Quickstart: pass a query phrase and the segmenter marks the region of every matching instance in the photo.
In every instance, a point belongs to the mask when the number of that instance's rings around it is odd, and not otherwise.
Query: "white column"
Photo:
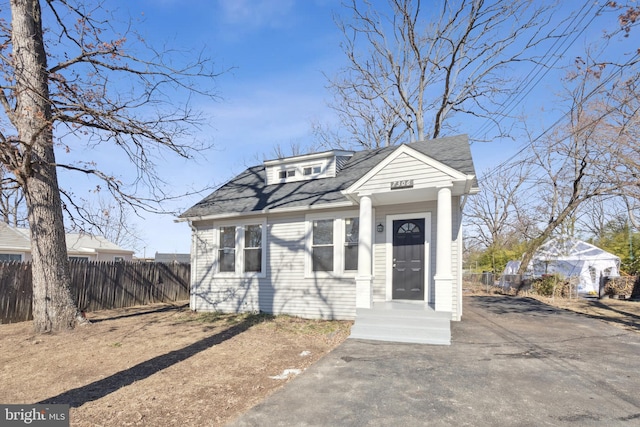
[[[373,225],[373,217],[372,202],[370,196],[362,196],[360,200],[359,221],[358,263],[358,270],[356,278],[356,308],[371,308],[373,303],[372,274],[372,247]]]
[[[443,187],[438,189],[437,202],[437,229],[436,262],[436,270],[434,279],[435,283],[435,307],[436,311],[447,311],[451,312],[453,306],[452,301],[453,295],[452,288],[453,284],[452,265],[451,259],[452,255],[452,249],[451,245],[452,237],[452,218],[451,187]]]

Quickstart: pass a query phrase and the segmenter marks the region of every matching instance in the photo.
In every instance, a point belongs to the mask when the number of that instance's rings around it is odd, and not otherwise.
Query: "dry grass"
[[[217,313],[193,313],[184,306],[160,305],[88,313],[92,324],[72,332],[50,335],[33,335],[30,322],[0,326],[0,403],[67,403],[71,405],[71,426],[147,425],[152,426],[196,426],[223,425],[263,399],[289,380],[271,379],[287,369],[305,369],[343,341],[349,334],[350,322],[314,321],[285,316],[251,315],[225,315]]]

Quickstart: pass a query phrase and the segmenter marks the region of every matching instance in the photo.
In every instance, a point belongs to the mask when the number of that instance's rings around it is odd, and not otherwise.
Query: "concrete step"
[[[450,325],[451,313],[447,312],[436,312],[428,307],[421,305],[400,304],[394,303],[382,303],[370,309],[357,309],[355,322],[351,330],[350,338],[382,341],[416,343],[443,345],[450,345],[451,339]]]
[[[356,317],[355,323],[374,327],[390,326],[400,328],[405,327],[423,329],[450,329],[450,320],[443,318],[424,318],[381,316],[362,316],[360,317]]]
[[[392,342],[414,343],[438,345],[450,345],[451,341],[450,330],[442,329],[437,329],[403,328],[399,328],[394,326],[384,327],[370,327],[360,325],[356,322],[353,326],[351,332],[350,339],[357,339]]]
[[[404,310],[380,310],[374,309],[358,308],[356,311],[356,317],[382,319],[389,319],[393,322],[393,319],[403,319],[409,322],[413,320],[429,320],[440,321],[446,323],[451,321],[451,313],[449,312],[424,311]]]

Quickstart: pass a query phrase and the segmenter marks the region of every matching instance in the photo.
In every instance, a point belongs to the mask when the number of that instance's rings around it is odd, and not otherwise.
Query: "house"
[[[446,344],[450,342],[450,320],[460,320],[462,315],[462,207],[468,195],[476,193],[478,189],[467,136],[463,135],[357,152],[336,150],[272,160],[247,169],[182,214],[180,220],[189,222],[192,229],[191,265],[192,269],[190,306],[193,310],[234,312],[259,311],[276,314],[285,313],[308,318],[355,319],[351,337],[384,340]]]
[[[133,256],[133,251],[123,249],[102,237],[85,234],[69,233],[66,237],[67,252],[70,259],[93,261],[131,261]],[[31,246],[29,229],[12,227],[0,222],[0,261],[31,261]]]
[[[161,253],[155,252],[154,262],[159,263],[185,263],[187,264],[191,262],[191,257],[189,253]]]

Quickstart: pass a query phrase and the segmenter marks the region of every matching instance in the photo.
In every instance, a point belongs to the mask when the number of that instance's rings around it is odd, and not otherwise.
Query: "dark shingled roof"
[[[159,263],[191,263],[191,258],[189,253],[157,253],[156,251],[154,262]]]
[[[399,147],[392,146],[383,148],[356,152],[335,177],[285,183],[265,185],[265,165],[251,167],[216,190],[182,214],[180,218],[189,218],[212,215],[258,212],[267,209],[308,206],[346,201],[346,197],[340,192],[353,184]],[[407,144],[410,147],[460,172],[470,175],[476,175],[467,136],[461,135]]]

